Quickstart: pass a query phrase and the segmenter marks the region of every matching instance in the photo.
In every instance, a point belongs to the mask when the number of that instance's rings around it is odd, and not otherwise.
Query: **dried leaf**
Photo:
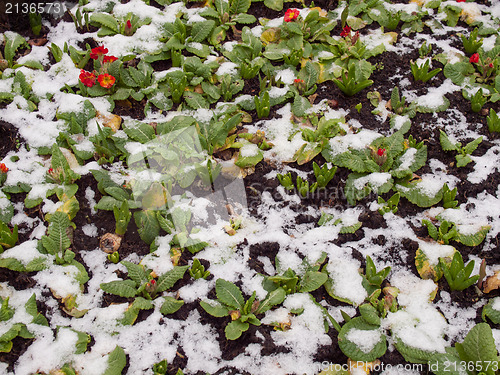
[[[499,288],[500,286],[500,270],[496,271],[494,275],[488,277],[484,283],[484,287],[483,291],[484,293],[488,293]]]
[[[122,118],[120,116],[113,114],[103,114],[97,111],[97,117],[101,122],[103,126],[111,128],[114,134],[117,130],[119,130],[122,122]]]
[[[100,249],[107,253],[111,254],[118,250],[121,244],[122,238],[122,237],[114,233],[106,233],[101,237],[100,242],[100,246],[99,244]]]

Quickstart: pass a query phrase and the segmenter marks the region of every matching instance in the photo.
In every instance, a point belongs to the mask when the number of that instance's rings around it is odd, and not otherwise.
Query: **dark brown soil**
[[[412,87],[420,95],[426,92],[428,87],[438,87],[445,79],[442,72],[427,83],[415,82],[410,71],[410,62],[418,58],[418,50],[408,55],[388,52],[369,60],[379,68],[372,74],[373,85],[352,97],[346,97],[331,80],[318,84],[316,103],[323,99],[336,100],[339,106],[349,111],[348,119],[359,120],[365,128],[386,132],[390,129],[388,122],[383,124],[370,112],[374,109],[366,95],[370,91],[378,90],[384,100],[389,100],[392,89],[398,83],[393,78],[396,71],[412,83]],[[428,148],[428,159],[438,159],[447,166],[448,172],[459,179],[457,200],[461,204],[485,191],[495,196],[500,182],[500,172],[494,172],[484,183],[476,184],[467,181],[467,174],[472,171],[473,163],[463,168],[456,168],[454,153],[444,153],[439,143],[439,129],[420,126],[434,124],[433,114],[418,113],[412,121],[413,126],[409,133],[418,141],[423,140]],[[74,220],[75,225],[73,249],[84,266],[79,252],[94,250],[99,247],[99,238],[106,233],[113,233],[116,227],[113,212],[100,210],[93,215],[84,192],[89,187],[96,192],[95,201],[101,198],[95,179],[90,173],[77,181],[78,189],[76,196],[81,207]],[[238,341],[225,340],[224,329],[230,318],[215,318],[209,315],[196,303],[186,304],[168,318],[184,320],[194,308],[200,313],[202,323],[211,325],[217,332],[223,359],[230,360],[241,354],[249,343],[261,343],[263,355],[287,352],[287,348],[276,346],[271,338],[272,327],[263,325],[258,327],[251,325]],[[306,205],[314,207],[318,215],[299,215],[296,220],[298,224],[318,222],[321,208],[327,206],[345,209],[349,207],[342,189],[349,174],[348,170],[339,168],[334,178],[327,188],[318,194],[302,199],[301,204],[291,208],[300,213]],[[262,218],[257,210],[264,192],[269,192],[278,203],[285,205],[276,190],[279,185],[278,179],[267,180],[263,177],[276,167],[264,161],[256,165],[255,172],[244,179],[249,211],[255,218]],[[364,238],[363,228],[375,228],[386,227],[385,219],[379,214],[369,210],[365,205],[374,199],[371,195],[358,203],[364,210],[359,219],[362,223],[362,228],[353,234],[342,234],[334,242],[337,246]],[[491,139],[499,136],[488,133],[485,116],[471,111],[469,101],[465,100],[460,91],[446,95],[450,102],[450,108],[459,109],[469,123],[481,125],[479,133]],[[249,267],[264,275],[264,266],[258,257],[267,257],[275,266],[275,257],[279,250],[279,243],[267,242],[249,245],[246,241],[240,244],[239,250],[248,245],[250,254]],[[413,259],[419,244],[407,238],[397,246],[387,247],[387,257],[395,264],[405,266],[417,274]],[[136,226],[132,218],[119,250],[121,259],[134,253],[142,257],[150,252],[149,246],[141,240]],[[24,142],[13,125],[0,121],[0,160],[10,151],[15,149]],[[0,32],[12,30],[32,39],[42,39],[48,30],[43,30],[40,36],[33,35],[26,17],[0,17]],[[5,282],[19,290],[35,287],[34,273],[15,272],[0,267],[0,282]],[[329,333],[333,345],[320,347],[315,357],[316,362],[346,363],[347,359],[337,346],[337,334],[332,327]],[[479,298],[473,286],[462,292],[451,291],[446,281],[442,278],[439,282],[439,290],[450,292],[452,301],[462,308],[469,307],[476,303]],[[121,116],[128,116],[140,120],[144,119],[145,100],[138,102],[131,99],[116,103],[114,113]],[[467,260],[471,253],[487,260],[488,264],[500,264],[500,251],[482,251],[482,244],[474,248],[452,243]],[[0,361],[10,364],[8,370],[13,371],[15,362],[31,343],[31,340],[16,338],[11,353],[0,353]],[[248,13],[254,15],[257,19],[281,17],[290,4],[286,3],[283,11],[274,11],[254,2]],[[185,366],[188,360],[182,348],[178,348],[177,355],[168,368],[168,374],[174,374]],[[413,215],[425,211],[402,198],[398,210],[399,216]],[[405,361],[397,351],[388,351],[380,360],[385,364],[397,365]],[[325,300],[332,306],[345,305],[326,294],[324,287],[312,293],[318,302]],[[259,91],[259,78],[255,78],[246,81],[242,94],[256,95]],[[113,303],[129,302],[133,300],[105,294],[101,305],[107,306]],[[99,232],[97,237],[89,237],[83,233],[82,226],[92,223],[96,224]],[[318,0],[314,4],[328,10],[338,5],[336,0]],[[473,155],[482,155],[492,146],[491,142],[484,140]],[[156,71],[169,69],[171,65],[168,60],[152,63]],[[214,375],[231,374],[248,375],[232,368],[223,368]],[[178,264],[185,265],[195,256],[185,250]],[[312,162],[303,165],[291,164],[294,168],[304,171],[312,171]],[[175,285],[175,290],[193,281],[187,275]],[[419,237],[427,237],[426,228],[411,226]],[[37,208],[26,211],[29,216],[43,219],[41,212]],[[375,245],[384,246],[388,241],[383,235],[373,240]],[[152,311],[141,311],[137,321],[145,320]],[[363,267],[365,260],[359,252],[353,250],[353,256],[360,260]],[[24,200],[25,194],[12,194],[12,201]],[[87,42],[92,48],[98,45],[92,38],[81,44],[83,49]],[[427,165],[416,173],[422,174],[431,172]],[[398,254],[404,249],[409,255],[406,261]],[[326,161],[319,156],[314,159],[320,166]],[[62,19],[67,22],[73,21],[67,12]],[[500,290],[490,293],[489,298],[500,295]],[[151,6],[162,8],[155,0],[151,0]],[[339,34],[342,28],[338,24],[333,33]],[[29,233],[20,235],[20,241],[26,240]],[[271,110],[270,118],[276,116],[276,107]],[[481,322],[480,309],[475,322]],[[257,120],[256,111],[252,111],[252,119]],[[359,112],[354,108],[359,104],[363,105]],[[228,39],[237,37],[229,31]],[[256,337],[257,331],[263,336],[263,340]],[[188,7],[199,6],[195,3],[188,3]],[[210,268],[208,262],[202,261],[205,267]],[[45,315],[45,306],[39,306]],[[492,104],[486,104],[485,109],[491,108]],[[476,2],[488,4],[488,0]],[[126,279],[126,273],[118,276]],[[392,192],[383,196],[388,199]],[[91,32],[98,29],[91,27]]]

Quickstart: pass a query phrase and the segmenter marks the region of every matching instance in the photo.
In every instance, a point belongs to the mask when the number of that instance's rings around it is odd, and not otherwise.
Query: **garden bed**
[[[62,3],[38,7],[39,17],[23,14],[22,3],[8,3],[0,22],[0,373],[11,374],[178,374],[456,374],[497,373],[500,342],[500,213],[500,119],[500,4],[495,1],[324,1],[304,3],[242,0],[171,3],[167,0],[80,0],[78,4]]]

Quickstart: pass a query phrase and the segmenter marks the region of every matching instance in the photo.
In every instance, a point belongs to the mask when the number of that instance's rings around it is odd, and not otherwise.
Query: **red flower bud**
[[[48,171],[49,174],[52,174],[53,172],[53,168],[49,168]]]
[[[3,173],[7,173],[9,169],[8,168],[4,163],[0,163],[0,171]]]
[[[104,46],[99,46],[97,47],[92,49],[91,52],[90,57],[95,60],[99,58],[99,56],[104,55],[108,53],[108,49],[103,47]]]
[[[351,27],[346,25],[343,29],[340,35],[342,37],[350,36],[351,30],[352,30]]]
[[[472,63],[478,63],[479,61],[479,54],[477,53],[475,53],[470,57],[469,62]]]
[[[290,22],[298,18],[299,14],[300,13],[298,9],[287,9],[286,13],[285,11],[284,20],[286,22]]]
[[[86,86],[88,87],[92,87],[95,83],[96,82],[96,78],[94,74],[90,72],[86,71],[82,69],[80,74],[79,77],[80,81]]]
[[[386,151],[385,149],[379,148],[377,151],[377,155],[379,156],[383,156]]]
[[[114,56],[104,56],[103,61],[105,63],[111,63],[117,60],[118,60],[118,58]]]
[[[131,21],[129,20],[127,20],[126,23],[126,27],[129,29],[133,28],[132,27]]]

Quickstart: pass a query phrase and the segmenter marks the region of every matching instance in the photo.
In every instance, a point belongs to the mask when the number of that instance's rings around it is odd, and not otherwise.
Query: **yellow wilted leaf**
[[[483,293],[488,293],[499,288],[500,286],[500,271],[496,271],[494,275],[487,277],[484,283]]]
[[[145,194],[142,200],[142,207],[145,209],[159,209],[165,206],[167,202],[169,195],[168,191],[159,183],[153,183],[149,190]]]
[[[319,14],[320,17],[327,17],[327,12],[321,8],[319,7],[314,7],[309,9],[311,10],[309,11],[317,10]]]
[[[182,252],[179,247],[173,247],[175,248],[171,248],[170,252],[171,256],[171,260],[173,265],[176,266],[178,265]]]
[[[105,115],[97,111],[97,117],[101,122],[103,126],[111,128],[114,134],[117,130],[119,130],[121,125],[122,119],[120,116],[113,114],[109,114]]]
[[[279,28],[270,28],[266,30],[261,34],[261,40],[266,44],[267,44],[278,41],[280,39],[280,35],[281,31]]]
[[[434,264],[431,264],[430,260],[424,252],[420,248],[416,250],[415,263],[418,272],[422,279],[432,279],[433,281],[437,281],[443,276],[443,272],[441,268],[438,263]],[[446,263],[451,263],[452,257],[448,256],[443,258]]]
[[[481,15],[481,11],[477,5],[478,4],[472,3],[463,3],[463,8],[460,14],[460,18],[469,25],[476,21]]]
[[[69,150],[65,148],[59,147],[60,150],[66,159],[68,163],[70,168],[74,171],[76,171],[74,170],[80,167],[80,166],[74,154]]]
[[[76,215],[76,214],[79,210],[79,203],[75,196],[73,196],[73,197],[65,201],[64,201],[63,205],[58,208],[57,211],[63,212],[67,214],[71,221]]]

